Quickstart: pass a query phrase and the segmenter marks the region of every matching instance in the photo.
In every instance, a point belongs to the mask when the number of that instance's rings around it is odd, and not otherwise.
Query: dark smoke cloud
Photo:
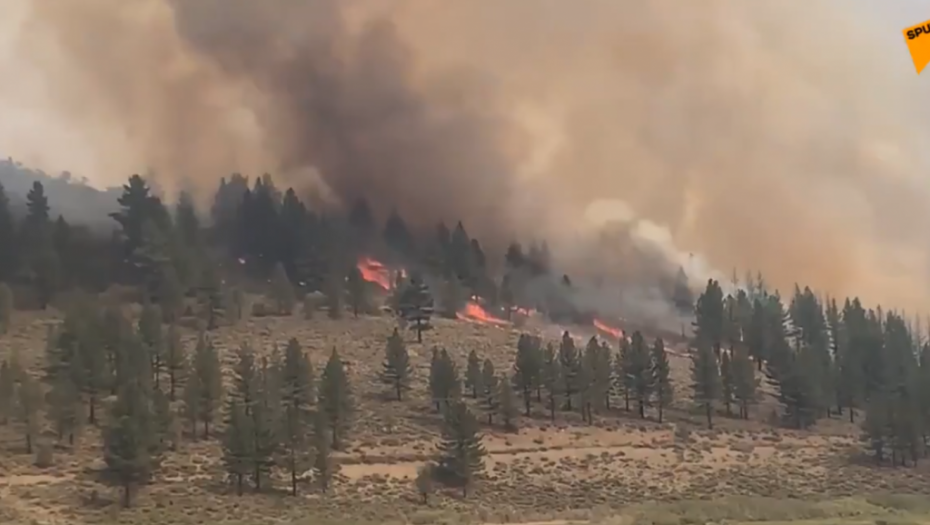
[[[23,18],[20,55],[40,69],[48,91],[36,106],[75,129],[95,155],[98,182],[114,182],[130,172],[153,168],[167,187],[173,181],[211,189],[221,174],[270,171],[299,186],[313,173],[343,201],[364,194],[383,207],[397,206],[423,225],[441,218],[461,218],[482,238],[505,238],[513,231],[546,236],[566,267],[595,266],[595,274],[617,272],[637,265],[600,254],[601,243],[582,217],[593,201],[602,200],[601,211],[622,207],[631,228],[657,246],[674,267],[696,252],[713,268],[759,269],[781,288],[799,281],[836,294],[854,293],[914,310],[926,305],[930,264],[925,232],[930,216],[926,178],[915,175],[927,137],[911,68],[901,47],[875,33],[858,1],[787,2],[772,0],[643,1],[607,0],[533,0],[436,2],[431,0],[73,0],[30,0]]]

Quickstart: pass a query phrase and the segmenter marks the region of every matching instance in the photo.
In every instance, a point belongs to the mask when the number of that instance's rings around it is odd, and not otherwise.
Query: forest
[[[713,278],[700,290],[691,290],[682,269],[669,286],[669,301],[694,317],[687,344],[691,381],[674,386],[670,374],[668,341],[645,330],[620,330],[579,342],[568,330],[552,340],[526,331],[508,351],[510,365],[502,369],[473,349],[463,364],[430,337],[436,318],[455,319],[471,304],[489,317],[513,322],[532,314],[551,322],[590,325],[599,313],[578,310],[572,302],[572,279],[554,269],[546,242],[512,243],[495,258],[460,223],[422,231],[409,227],[398,209],[379,222],[364,199],[344,212],[311,208],[291,189],[281,192],[269,175],[253,181],[239,174],[221,181],[208,214],[200,214],[186,193],[170,207],[136,174],[122,188],[112,237],[53,215],[41,181],[29,190],[24,213],[16,213],[0,185],[0,335],[8,330],[15,311],[58,309],[64,318],[48,331],[41,370],[27,367],[17,352],[0,351],[0,422],[22,436],[25,449],[40,464],[51,451],[38,437],[48,427],[66,449],[87,426],[101,429],[104,477],[123,488],[123,506],[131,507],[135,490],[149,482],[164,457],[185,442],[219,440],[226,479],[240,496],[247,489],[259,492],[275,478],[286,478],[289,491],[297,496],[309,470],[316,491],[327,493],[340,467],[333,455],[353,440],[358,386],[337,347],[324,349],[329,358],[315,363],[296,338],[266,356],[245,342],[223,356],[211,341],[213,331],[254,317],[315,316],[341,317],[391,316],[397,327],[385,336],[378,374],[365,380],[383,385],[386,403],[403,402],[417,384],[409,344],[432,345],[425,395],[443,423],[433,460],[422,464],[414,483],[425,504],[440,486],[453,487],[466,497],[483,476],[482,432],[489,427],[515,433],[538,406],[552,422],[576,412],[586,424],[615,410],[660,422],[676,397],[689,397],[709,429],[724,419],[748,419],[766,395],[774,397],[780,410],[768,419],[772,426],[803,430],[833,418],[861,425],[863,449],[879,464],[913,466],[926,456],[930,425],[930,345],[919,323],[892,309],[864,306],[858,298],[822,297],[810,288],[797,286],[786,296],[768,288],[761,276],[738,283],[730,294]],[[194,347],[182,344],[181,329],[198,333]],[[373,276],[363,261],[377,261],[384,273]],[[374,299],[387,295],[383,307]]]

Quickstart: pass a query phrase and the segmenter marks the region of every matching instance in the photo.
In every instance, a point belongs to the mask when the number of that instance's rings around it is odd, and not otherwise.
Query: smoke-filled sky
[[[224,174],[273,172],[298,187],[320,179],[345,200],[363,194],[421,221],[462,218],[480,236],[512,231],[549,237],[565,261],[581,254],[586,216],[623,217],[664,244],[674,259],[696,253],[715,269],[757,269],[782,288],[800,282],[832,294],[854,294],[912,311],[930,307],[930,167],[926,151],[929,75],[916,76],[899,31],[930,17],[930,1],[640,0],[477,0],[446,2],[419,0],[5,0],[0,13],[0,151],[49,171],[68,169],[103,186],[151,167],[163,183],[209,188]]]

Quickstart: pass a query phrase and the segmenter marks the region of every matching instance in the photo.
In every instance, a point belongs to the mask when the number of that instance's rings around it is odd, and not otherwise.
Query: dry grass
[[[119,510],[117,489],[98,483],[93,471],[101,466],[99,437],[94,430],[86,431],[75,450],[56,449],[52,468],[35,467],[35,458],[23,453],[20,432],[14,427],[0,427],[0,523],[127,523],[150,524],[241,523],[478,523],[545,522],[556,525],[574,520],[625,523],[682,523],[813,520],[873,523],[872,519],[918,522],[930,509],[922,500],[902,496],[871,500],[855,499],[858,495],[880,493],[926,493],[930,475],[925,469],[875,469],[849,461],[859,429],[836,419],[810,432],[785,432],[764,424],[774,406],[769,400],[756,410],[752,422],[718,417],[718,429],[706,432],[687,398],[688,364],[681,348],[671,357],[678,398],[665,423],[641,419],[620,409],[596,417],[595,425],[582,425],[578,414],[561,414],[554,425],[540,406],[530,418],[522,418],[520,433],[506,434],[495,428],[485,428],[487,479],[464,502],[453,492],[438,494],[427,507],[418,502],[412,483],[417,467],[433,454],[439,421],[425,397],[430,345],[441,344],[463,365],[472,348],[503,370],[511,366],[518,330],[439,319],[423,345],[408,343],[417,378],[409,399],[401,403],[386,400],[384,387],[376,381],[386,339],[395,325],[387,316],[333,321],[321,315],[307,322],[299,314],[288,318],[259,318],[216,331],[213,339],[227,362],[237,346],[248,340],[259,352],[268,352],[295,336],[319,367],[335,345],[349,365],[359,407],[351,447],[339,456],[342,471],[333,492],[323,498],[307,487],[298,499],[277,492],[236,497],[223,483],[217,442],[185,443],[177,452],[169,454],[155,481],[138,493],[136,508]],[[34,371],[40,366],[47,326],[55,321],[54,314],[17,313],[12,332],[0,339],[0,358],[16,349]],[[530,320],[523,329],[554,338],[561,329]],[[184,335],[191,346],[196,335],[192,330]],[[593,334],[576,329],[585,339]]]

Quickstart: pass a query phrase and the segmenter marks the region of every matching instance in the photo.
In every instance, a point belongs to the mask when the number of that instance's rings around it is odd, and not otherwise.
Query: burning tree
[[[418,343],[422,343],[422,332],[432,329],[430,322],[434,309],[434,302],[428,287],[419,275],[412,275],[408,283],[404,288],[401,294],[399,304],[400,316],[410,324],[410,329],[416,331]]]

